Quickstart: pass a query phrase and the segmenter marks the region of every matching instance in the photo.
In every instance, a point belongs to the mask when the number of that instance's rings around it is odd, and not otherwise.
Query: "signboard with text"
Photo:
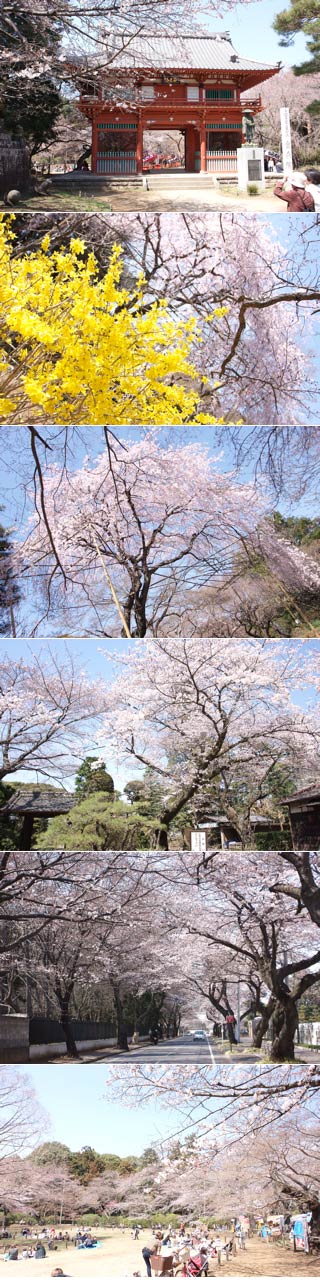
[[[196,852],[200,854],[206,852],[206,836],[205,832],[193,831],[191,834],[191,850]]]
[[[292,154],[291,133],[290,116],[288,107],[281,107],[280,110],[281,134],[282,144],[282,157],[284,174],[292,173],[293,165]]]

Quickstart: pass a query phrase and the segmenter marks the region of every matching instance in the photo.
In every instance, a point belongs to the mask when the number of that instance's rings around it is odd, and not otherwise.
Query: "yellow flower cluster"
[[[2,216],[0,224],[0,417],[2,422],[22,422],[32,416],[33,421],[67,424],[72,422],[153,425],[214,422],[211,416],[198,414],[199,397],[196,391],[200,376],[189,359],[192,340],[200,337],[194,320],[179,322],[171,318],[165,300],[150,305],[146,297],[145,280],[140,278],[135,289],[130,292],[121,286],[122,251],[115,245],[106,274],[100,280],[96,260],[80,239],[73,239],[69,249],[51,252],[49,236],[44,236],[40,251],[15,257],[12,252],[13,233]]]
[[[22,422],[32,415],[33,421],[60,423],[144,423],[213,423],[212,416],[198,413],[198,396],[199,373],[190,362],[191,343],[199,335],[194,320],[181,322],[171,318],[165,300],[151,305],[146,298],[144,277],[140,277],[135,290],[129,291],[121,287],[122,251],[115,245],[107,271],[101,281],[94,254],[87,254],[84,241],[74,239],[69,249],[50,251],[50,236],[45,236],[38,253],[14,257],[12,250],[13,231],[9,231],[4,218],[0,218],[0,297],[1,319],[0,342],[0,417],[3,422]],[[188,376],[188,387],[184,383],[184,376]]]

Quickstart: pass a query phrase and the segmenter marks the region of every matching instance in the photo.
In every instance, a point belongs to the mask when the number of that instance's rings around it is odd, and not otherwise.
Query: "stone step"
[[[119,188],[122,190],[138,187],[142,187],[142,175],[96,175],[84,172],[75,174],[73,172],[64,174],[50,174],[52,185],[56,190],[65,191],[69,189],[78,193],[103,194]]]
[[[171,172],[169,173],[164,172],[162,173],[152,173],[144,175],[144,183],[148,190],[166,189],[175,188],[196,188],[211,187],[216,184],[216,175],[207,173],[209,174]]]

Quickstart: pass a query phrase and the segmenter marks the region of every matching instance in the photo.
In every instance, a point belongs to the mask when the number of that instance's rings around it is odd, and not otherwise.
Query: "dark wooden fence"
[[[62,1026],[57,1019],[42,1017],[31,1017],[29,1029],[30,1039],[30,1045],[57,1043],[66,1041]],[[112,1038],[116,1036],[116,1025],[109,1021],[72,1020],[70,1023],[73,1036],[76,1042],[100,1040]],[[129,1032],[133,1032],[133,1028]]]

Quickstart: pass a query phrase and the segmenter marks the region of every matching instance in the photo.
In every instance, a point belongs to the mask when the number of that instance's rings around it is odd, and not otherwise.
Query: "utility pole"
[[[237,1040],[239,1044],[240,1042],[240,980],[238,980],[237,987]]]

